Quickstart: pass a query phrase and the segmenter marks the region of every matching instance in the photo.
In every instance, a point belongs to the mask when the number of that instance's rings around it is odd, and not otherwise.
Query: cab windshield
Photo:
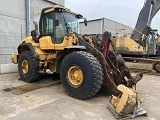
[[[79,21],[75,16],[75,15],[65,12],[59,12],[55,13],[55,19],[58,20],[59,20],[59,26],[56,26],[61,28],[61,31],[62,29],[65,35],[66,33],[68,28],[71,32],[74,32],[78,34],[79,32]]]
[[[58,10],[54,12],[50,12],[44,15],[44,21],[43,19],[44,29],[44,36],[51,36],[52,39],[54,43],[62,43],[63,41],[64,36],[65,36],[68,31],[71,32],[77,33],[78,35],[79,31],[79,19],[76,18],[74,14],[69,13],[62,11],[58,11]]]

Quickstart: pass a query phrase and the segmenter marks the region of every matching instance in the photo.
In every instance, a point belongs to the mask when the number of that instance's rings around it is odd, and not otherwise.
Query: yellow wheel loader
[[[41,11],[41,15],[39,23],[39,34],[38,31],[38,25],[34,22],[35,26],[35,30],[31,31],[31,36],[26,38],[21,41],[18,47],[18,53],[12,54],[12,62],[18,65],[18,69],[20,77],[23,81],[28,82],[34,82],[40,79],[40,78],[46,71],[48,68],[51,72],[60,74],[61,82],[69,95],[81,99],[85,99],[90,97],[94,95],[98,92],[101,87],[103,83],[104,75],[102,65],[96,57],[92,53],[87,51],[87,45],[94,50],[93,43],[84,40],[81,35],[78,35],[79,19],[84,19],[86,25],[86,19],[82,15],[71,12],[69,9],[63,7],[63,6],[56,5],[50,8],[45,8]],[[117,93],[119,92],[115,85],[113,84],[115,88]],[[80,41],[85,44],[86,45],[80,45]],[[94,53],[97,54],[99,53]]]
[[[31,31],[31,36],[26,38],[21,41],[18,47],[18,53],[12,54],[12,63],[18,64],[18,68],[19,74],[22,80],[26,82],[34,82],[40,79],[40,78],[46,71],[48,68],[51,72],[60,74],[60,79],[63,86],[68,94],[73,97],[80,99],[85,99],[89,98],[93,96],[98,92],[102,85],[106,86],[115,96],[119,96],[118,98],[123,94],[117,87],[117,85],[123,84],[127,87],[131,88],[142,78],[142,74],[132,77],[128,69],[125,65],[122,58],[115,58],[118,56],[113,52],[109,51],[109,47],[111,42],[110,36],[111,36],[109,32],[105,32],[103,36],[103,43],[99,44],[93,37],[86,35],[82,35],[78,34],[79,23],[79,19],[84,19],[85,26],[87,25],[87,21],[82,15],[71,12],[70,10],[62,6],[56,5],[54,7],[44,8],[41,13],[39,24],[39,33],[38,30],[38,25],[34,22],[35,26],[35,30]],[[95,48],[96,44],[102,46],[98,48]],[[125,79],[127,76],[128,80]],[[128,104],[127,101],[126,99],[126,104]],[[134,105],[131,106],[134,107]]]

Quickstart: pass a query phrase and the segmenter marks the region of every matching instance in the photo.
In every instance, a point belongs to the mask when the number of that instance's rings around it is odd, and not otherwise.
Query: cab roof
[[[73,13],[75,12],[70,11],[70,9],[63,7],[65,6],[58,5],[54,5],[54,6],[47,9],[47,7],[44,12],[44,13],[48,13],[53,11],[57,9],[61,9],[66,12],[70,13],[76,16],[77,15],[83,17],[81,14]]]

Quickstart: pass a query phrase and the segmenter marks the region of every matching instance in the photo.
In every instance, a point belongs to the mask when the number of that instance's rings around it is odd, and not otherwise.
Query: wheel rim
[[[68,77],[67,78],[69,79],[67,79],[69,83],[72,87],[77,88],[81,86],[84,80],[83,72],[80,67],[76,66],[73,66],[69,68],[68,73]]]
[[[22,63],[22,70],[23,74],[27,74],[28,72],[28,62],[25,60],[23,60]]]

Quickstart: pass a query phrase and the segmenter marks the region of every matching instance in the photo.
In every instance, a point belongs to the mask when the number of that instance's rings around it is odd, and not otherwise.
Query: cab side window
[[[52,12],[45,14],[44,21],[43,20],[44,28],[44,35],[47,36],[54,36],[54,17],[53,12]]]
[[[55,15],[55,20],[58,20],[59,21],[59,25],[55,27],[55,35],[56,43],[58,44],[63,42],[63,39],[65,35],[65,26],[63,17],[63,13],[61,12],[56,12]]]

